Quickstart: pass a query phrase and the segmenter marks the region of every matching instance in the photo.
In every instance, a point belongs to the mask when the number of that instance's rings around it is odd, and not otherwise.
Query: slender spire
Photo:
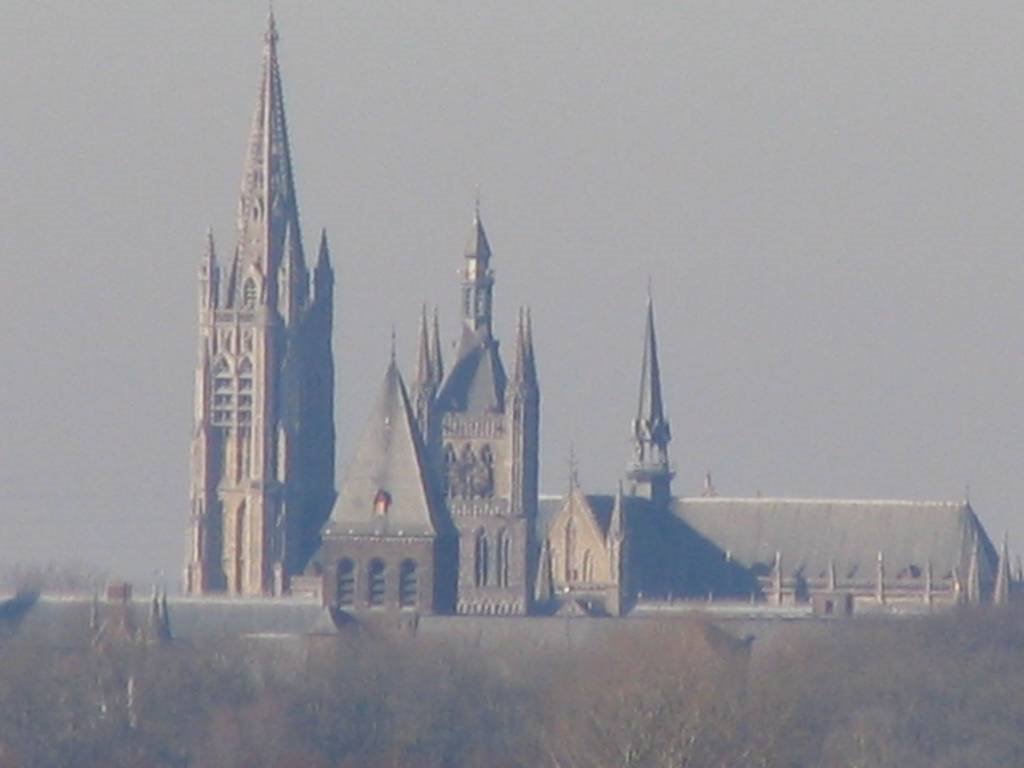
[[[518,311],[513,370],[513,381],[517,384],[521,384],[525,381],[526,373],[526,349],[525,326],[525,315],[524,310],[521,306]]]
[[[434,382],[433,363],[431,355],[426,306],[422,304],[421,310],[416,377],[416,387],[428,387]]]
[[[439,323],[438,309],[435,305],[433,313],[433,320],[430,343],[431,347],[431,358],[432,370],[435,377],[435,383],[439,386],[443,380],[444,376],[444,370]]]
[[[492,301],[494,278],[490,267],[491,251],[479,212],[476,209],[470,234],[464,252],[465,263],[463,273],[463,319],[469,331],[476,333],[482,332],[489,338],[492,331]]]
[[[831,592],[835,592],[837,588],[836,568],[834,560],[830,559],[828,565],[828,590]]]
[[[997,605],[1006,605],[1009,601],[1009,597],[1011,577],[1008,544],[1008,535],[1004,533],[1003,541],[1001,546],[997,573],[993,597],[993,602]]]
[[[634,423],[634,435],[641,458],[657,461],[667,461],[667,447],[671,437],[668,423],[664,414],[654,318],[653,299],[648,295],[640,390],[637,413]]]
[[[214,237],[212,227],[208,227],[206,238],[206,245],[199,269],[200,311],[217,308],[219,300],[219,267],[217,261]]]
[[[259,97],[253,119],[241,186],[238,214],[238,244],[229,280],[227,300],[229,306],[242,306],[246,295],[244,287],[248,279],[266,279],[268,286],[262,293],[267,304],[276,309],[279,291],[286,291],[289,287],[276,285],[278,268],[281,261],[286,228],[290,224],[299,259],[302,252],[297,206],[287,132],[280,72],[277,55],[278,34],[274,17],[270,11],[267,22]]]
[[[652,296],[648,295],[640,387],[637,412],[632,424],[632,435],[634,447],[634,457],[628,468],[627,475],[634,485],[634,493],[645,495],[660,506],[667,505],[671,497],[671,481],[673,474],[668,459],[668,445],[671,439],[669,423],[664,413]]]
[[[532,330],[532,314],[530,308],[526,306],[525,315],[525,331],[526,353],[525,359],[526,365],[526,374],[527,380],[532,386],[536,387],[537,383],[537,375]]]

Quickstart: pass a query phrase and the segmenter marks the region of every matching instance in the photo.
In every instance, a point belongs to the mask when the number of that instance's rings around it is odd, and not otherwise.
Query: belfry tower
[[[184,588],[187,594],[226,592],[237,596],[286,593],[290,575],[300,572],[317,547],[319,531],[333,505],[335,437],[333,411],[334,368],[331,347],[334,279],[326,238],[322,233],[312,284],[304,255],[286,126],[274,17],[268,17],[259,94],[244,166],[238,212],[237,241],[224,286],[211,232],[199,269],[198,358],[195,381],[195,425],[192,443],[191,496]]]
[[[464,254],[461,294],[462,329],[451,368],[443,378],[436,327],[431,340],[421,331],[421,360],[415,389],[430,404],[420,410],[433,462],[440,477],[447,508],[458,534],[458,575],[456,612],[467,614],[523,614],[529,610],[538,555],[534,529],[538,500],[539,389],[529,314],[521,311],[517,330],[514,367],[511,379],[507,377],[493,332],[492,314],[494,277],[489,242],[477,210]]]
[[[647,498],[660,507],[666,508],[671,498],[671,484],[673,473],[668,456],[668,444],[672,438],[669,423],[664,413],[652,298],[648,296],[639,399],[636,416],[632,423],[632,438],[634,449],[634,456],[627,466],[626,476],[630,494]]]

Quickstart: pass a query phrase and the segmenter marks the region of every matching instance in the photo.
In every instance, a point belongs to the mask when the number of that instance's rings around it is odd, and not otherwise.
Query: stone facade
[[[222,592],[238,595],[282,594],[287,590],[290,575],[300,573],[317,546],[317,536],[334,499],[334,373],[331,343],[333,316],[333,276],[326,240],[322,235],[312,285],[304,257],[285,121],[276,47],[277,36],[272,19],[266,38],[260,90],[243,177],[239,205],[237,243],[224,286],[211,235],[199,269],[198,360],[195,376],[195,407],[191,470],[191,498],[184,584],[187,594]]]
[[[188,594],[260,595],[315,592],[333,613],[421,615],[623,614],[639,604],[673,605],[677,600],[737,601],[770,607],[850,604],[852,611],[1006,600],[1012,589],[1006,548],[999,554],[967,502],[722,498],[708,481],[702,498],[682,498],[672,495],[671,431],[663,399],[653,300],[647,301],[637,411],[631,427],[632,449],[616,495],[585,494],[574,477],[564,498],[538,497],[540,394],[529,311],[519,311],[511,376],[506,371],[493,325],[494,279],[491,248],[478,209],[462,257],[458,338],[450,368],[444,368],[439,318],[422,313],[415,378],[408,392],[392,353],[378,398],[337,499],[334,490],[334,368],[331,350],[334,279],[325,236],[311,277],[303,254],[272,19],[267,33],[260,92],[242,184],[236,249],[223,286],[211,235],[199,272],[199,344],[185,587]]]

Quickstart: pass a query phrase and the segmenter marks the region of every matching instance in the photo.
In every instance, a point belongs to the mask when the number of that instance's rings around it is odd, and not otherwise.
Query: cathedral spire
[[[281,78],[277,54],[278,34],[274,17],[271,11],[268,17],[259,94],[252,124],[241,185],[238,215],[238,242],[229,282],[227,300],[229,307],[252,306],[258,301],[276,310],[279,291],[288,291],[290,287],[277,285],[278,270],[283,254],[285,234],[289,226],[298,258],[303,259],[297,208],[286,123]]]
[[[634,485],[634,491],[647,496],[659,504],[667,503],[670,497],[670,485],[672,474],[668,458],[668,445],[671,439],[669,423],[664,413],[652,296],[648,293],[640,388],[636,417],[632,424],[632,434],[634,446],[634,459],[629,466],[627,475]]]

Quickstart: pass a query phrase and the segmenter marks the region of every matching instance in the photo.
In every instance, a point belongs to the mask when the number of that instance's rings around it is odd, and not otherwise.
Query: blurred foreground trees
[[[980,768],[1024,764],[1024,614],[991,610],[905,620],[799,623],[772,628],[749,645],[701,621],[628,621],[577,649],[478,648],[362,632],[339,636],[281,640],[240,639],[196,647],[181,642],[159,647],[114,642],[61,648],[28,630],[0,642],[0,766],[173,766],[347,768],[549,766],[553,768],[771,766]]]

